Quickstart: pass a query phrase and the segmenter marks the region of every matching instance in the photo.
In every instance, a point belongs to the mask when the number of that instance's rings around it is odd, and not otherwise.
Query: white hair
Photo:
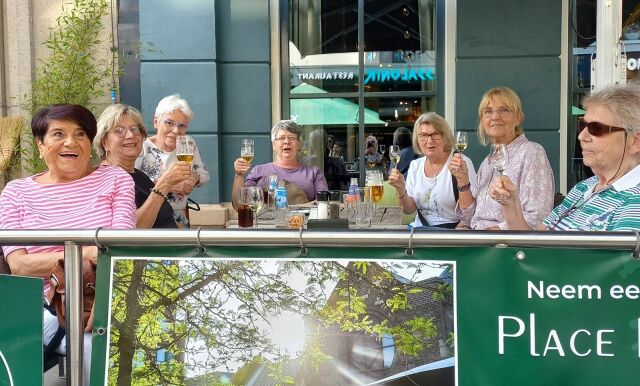
[[[175,94],[173,95],[167,96],[160,100],[156,108],[155,113],[155,117],[160,117],[171,113],[175,111],[179,111],[184,114],[188,121],[192,120],[194,114],[192,110],[186,100],[181,98],[179,94]]]

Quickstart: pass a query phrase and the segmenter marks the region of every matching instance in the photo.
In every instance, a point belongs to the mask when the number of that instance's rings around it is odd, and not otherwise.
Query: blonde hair
[[[507,87],[496,87],[485,92],[478,107],[478,126],[477,131],[480,143],[486,145],[491,142],[485,131],[482,118],[483,118],[483,112],[492,101],[503,104],[513,112],[519,122],[515,129],[515,135],[518,136],[523,133],[523,129],[521,126],[524,121],[524,114],[521,101],[518,95],[511,89]]]
[[[141,135],[144,140],[147,136],[147,131],[144,125],[142,117],[138,110],[131,106],[120,104],[115,104],[107,106],[98,119],[97,124],[97,132],[95,137],[93,140],[93,146],[99,158],[102,160],[106,160],[106,152],[102,143],[102,141],[106,136],[109,130],[115,127],[118,121],[125,115],[129,116],[140,128]]]
[[[416,121],[415,120],[412,136],[412,141],[414,152],[420,155],[424,155],[419,145],[418,136],[419,138],[419,128],[424,124],[430,125],[439,133],[443,136],[444,146],[444,152],[450,152],[454,145],[454,141],[452,131],[446,120],[438,114],[434,112],[428,112],[420,115]]]

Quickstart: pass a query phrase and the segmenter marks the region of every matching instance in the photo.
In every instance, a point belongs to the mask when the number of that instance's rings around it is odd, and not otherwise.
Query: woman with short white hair
[[[154,127],[157,131],[156,135],[147,138],[143,143],[142,152],[135,163],[135,167],[149,176],[154,183],[158,180],[161,175],[177,161],[176,152],[176,141],[178,136],[186,136],[188,141],[193,144],[194,155],[192,163],[192,174],[191,178],[176,185],[167,193],[167,199],[173,208],[175,221],[184,228],[189,226],[186,210],[189,196],[193,189],[204,185],[209,179],[209,174],[202,160],[194,139],[186,134],[189,124],[193,117],[193,112],[186,101],[177,94],[165,97],[158,103],[153,120]]]

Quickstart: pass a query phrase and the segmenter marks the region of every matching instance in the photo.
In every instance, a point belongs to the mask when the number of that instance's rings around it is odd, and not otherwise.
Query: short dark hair
[[[92,112],[83,106],[71,104],[58,104],[48,106],[38,111],[33,117],[31,123],[31,127],[33,136],[43,142],[46,133],[49,127],[50,121],[54,120],[63,121],[72,121],[79,125],[92,142],[97,132],[97,126],[96,119]]]

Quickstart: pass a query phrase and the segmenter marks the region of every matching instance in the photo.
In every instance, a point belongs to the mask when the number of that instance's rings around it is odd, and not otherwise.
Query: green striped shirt
[[[606,188],[594,194],[593,189],[598,182],[598,178],[594,176],[577,184],[569,193],[562,203],[555,208],[547,217],[543,223],[550,229],[556,230],[609,231],[640,230],[640,165],[635,168]]]

